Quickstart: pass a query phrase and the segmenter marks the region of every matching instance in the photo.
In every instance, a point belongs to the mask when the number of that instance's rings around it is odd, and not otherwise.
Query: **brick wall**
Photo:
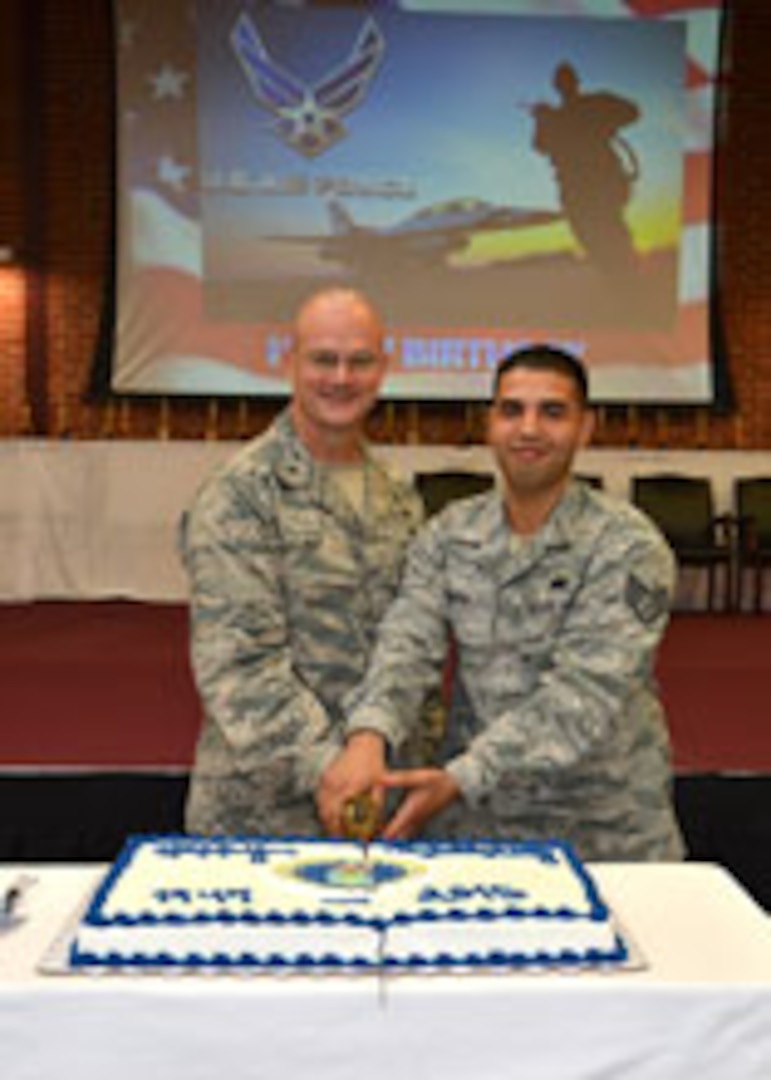
[[[18,44],[20,35],[18,12],[16,4],[2,4],[0,8],[0,244],[11,248],[15,254],[20,254],[24,213],[21,160],[22,132],[17,88],[21,77],[21,65]],[[0,433],[25,431],[29,424],[26,408],[26,384],[25,351],[27,298],[25,274],[14,265],[0,262]]]
[[[0,265],[0,437],[33,433],[44,436],[88,438],[241,437],[264,427],[276,407],[259,401],[90,400],[87,390],[105,297],[109,247],[112,131],[110,0],[4,0],[0,7],[0,242],[11,244],[17,256],[10,265]],[[729,75],[718,172],[719,288],[723,327],[736,403],[730,414],[718,416],[705,409],[612,408],[601,411],[597,444],[748,449],[771,447],[771,145],[771,70],[766,62],[771,42],[771,6],[756,0],[733,0],[733,66]],[[454,442],[478,440],[482,432],[482,415],[478,406],[383,405],[373,419],[372,436],[393,441]]]

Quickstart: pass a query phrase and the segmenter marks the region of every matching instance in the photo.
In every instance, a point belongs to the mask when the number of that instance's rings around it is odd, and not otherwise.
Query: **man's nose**
[[[521,413],[520,422],[520,430],[523,435],[537,435],[540,429],[540,416],[538,410],[535,408],[526,407]]]
[[[344,357],[339,357],[334,365],[333,376],[334,382],[338,384],[344,384],[348,382],[352,373],[352,367],[350,361]]]

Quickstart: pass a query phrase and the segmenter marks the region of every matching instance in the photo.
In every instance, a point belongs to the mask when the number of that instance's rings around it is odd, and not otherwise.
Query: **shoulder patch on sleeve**
[[[669,602],[668,591],[662,586],[651,587],[632,571],[628,576],[625,591],[625,599],[627,604],[641,623],[648,625],[652,624],[667,611]]]

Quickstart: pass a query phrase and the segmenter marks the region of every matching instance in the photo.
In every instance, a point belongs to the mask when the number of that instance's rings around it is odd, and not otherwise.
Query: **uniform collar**
[[[468,520],[459,541],[462,545],[477,548],[482,558],[500,566],[501,574],[506,577],[526,570],[540,559],[546,551],[570,547],[574,540],[585,503],[586,493],[581,484],[571,481],[543,527],[517,549],[512,549],[512,532],[500,493],[494,490],[477,502],[474,517]]]
[[[544,547],[564,547],[569,546],[573,543],[586,502],[586,491],[584,486],[572,479],[568,484],[561,498],[552,511],[543,527],[536,535],[534,539],[542,538]]]
[[[327,507],[339,517],[350,520],[351,524],[357,527],[362,527],[362,520],[352,509],[325,475],[323,469],[310,453],[295,431],[288,407],[276,419],[274,426],[276,439],[273,469],[278,480],[287,489],[312,491],[314,500]],[[374,456],[368,443],[361,440],[362,466],[366,471],[366,481],[368,494],[364,528],[372,524],[371,520],[389,516],[396,511],[400,496],[396,492],[383,467]]]
[[[296,433],[287,407],[276,419],[274,426],[276,437],[276,451],[274,467],[275,474],[284,487],[296,489],[310,487],[316,482],[317,472],[314,460]]]
[[[313,457],[297,434],[291,419],[290,411],[287,407],[275,420],[275,431],[277,436],[278,450],[274,467],[275,473],[285,487],[296,488],[310,487],[319,483],[321,470],[318,463]],[[361,445],[363,465],[368,467],[373,461],[368,445],[362,440]]]

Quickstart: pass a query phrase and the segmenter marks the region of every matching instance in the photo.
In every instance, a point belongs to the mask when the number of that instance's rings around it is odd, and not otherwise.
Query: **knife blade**
[[[343,810],[343,831],[346,838],[357,841],[361,844],[363,860],[367,864],[369,860],[369,845],[376,833],[379,822],[378,808],[370,792],[365,792],[346,801]]]

